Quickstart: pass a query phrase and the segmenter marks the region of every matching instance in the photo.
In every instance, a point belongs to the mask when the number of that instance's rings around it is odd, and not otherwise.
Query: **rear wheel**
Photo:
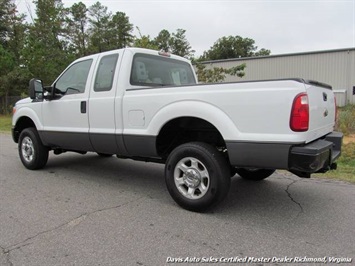
[[[48,155],[49,151],[48,148],[43,145],[38,134],[37,130],[34,128],[25,128],[21,133],[19,138],[18,149],[20,158],[23,164],[27,169],[34,170],[43,168],[46,164],[48,160]]]
[[[224,158],[217,149],[206,143],[194,142],[181,145],[174,149],[168,157],[165,168],[165,177],[168,190],[173,199],[182,207],[188,210],[201,212],[206,210],[224,199],[228,192],[230,185],[230,179],[229,166]]]
[[[248,180],[259,181],[260,181],[272,175],[275,171],[276,170],[270,169],[263,169],[245,168],[236,168],[236,173],[243,178]]]

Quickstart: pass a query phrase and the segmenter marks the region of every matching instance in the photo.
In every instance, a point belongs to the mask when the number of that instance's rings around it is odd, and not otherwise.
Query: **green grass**
[[[355,105],[348,105],[346,106],[338,109],[338,114],[337,121],[336,130],[340,131],[344,133],[344,135],[354,134],[355,132]]]
[[[342,149],[342,153],[341,157],[337,160],[338,165],[338,169],[333,171],[330,171],[325,174],[316,174],[315,176],[317,177],[335,179],[350,182],[355,183],[355,144],[354,142],[346,144],[343,144]]]
[[[342,153],[341,157],[337,161],[338,165],[338,169],[334,171],[330,171],[325,174],[317,174],[316,176],[346,181],[350,182],[355,183],[355,143],[353,142],[342,145]],[[355,105],[348,105],[338,109],[338,113],[336,130],[343,132],[345,136],[347,136],[355,134]]]
[[[0,132],[5,132],[10,133],[11,129],[11,116],[0,115]]]

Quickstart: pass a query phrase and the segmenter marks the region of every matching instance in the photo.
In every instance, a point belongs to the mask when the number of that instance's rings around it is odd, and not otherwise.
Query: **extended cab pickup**
[[[116,157],[164,163],[167,188],[174,200],[184,208],[195,211],[203,211],[221,200],[227,195],[231,177],[236,174],[246,179],[255,180],[265,179],[277,169],[285,169],[301,177],[307,177],[316,172],[325,172],[336,167],[335,161],[340,155],[343,134],[333,131],[336,115],[335,97],[330,86],[322,83],[300,79],[293,79],[217,84],[198,84],[192,65],[188,60],[177,56],[139,48],[127,48],[80,58],[69,65],[50,87],[44,87],[39,79],[30,80],[29,97],[16,103],[13,118],[13,139],[18,145],[19,156],[25,167],[32,170],[42,168],[47,164],[49,150],[57,154],[68,151],[83,153],[94,152],[102,156],[118,155]]]

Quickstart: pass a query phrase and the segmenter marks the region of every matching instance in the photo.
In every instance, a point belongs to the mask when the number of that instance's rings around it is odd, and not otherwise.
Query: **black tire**
[[[168,191],[177,204],[183,208],[191,211],[202,212],[207,210],[223,200],[227,196],[230,185],[230,167],[222,154],[215,148],[209,144],[197,142],[191,142],[179,146],[171,152],[166,162],[165,171],[165,178]]]
[[[113,154],[100,153],[96,153],[101,157],[111,157]]]
[[[25,128],[21,133],[19,139],[18,146],[18,150],[20,158],[23,164],[27,169],[34,170],[40,169],[44,167],[48,161],[48,157],[49,149],[43,145],[38,134],[37,130],[34,128]]]
[[[256,181],[260,181],[272,175],[275,171],[274,169],[256,169],[240,168],[236,168],[236,173],[243,178],[249,180]]]

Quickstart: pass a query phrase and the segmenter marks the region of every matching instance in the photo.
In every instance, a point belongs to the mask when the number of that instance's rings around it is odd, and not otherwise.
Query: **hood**
[[[22,99],[16,102],[15,106],[20,106],[18,105],[26,104],[32,102],[32,98],[31,100],[28,96],[27,98]]]

